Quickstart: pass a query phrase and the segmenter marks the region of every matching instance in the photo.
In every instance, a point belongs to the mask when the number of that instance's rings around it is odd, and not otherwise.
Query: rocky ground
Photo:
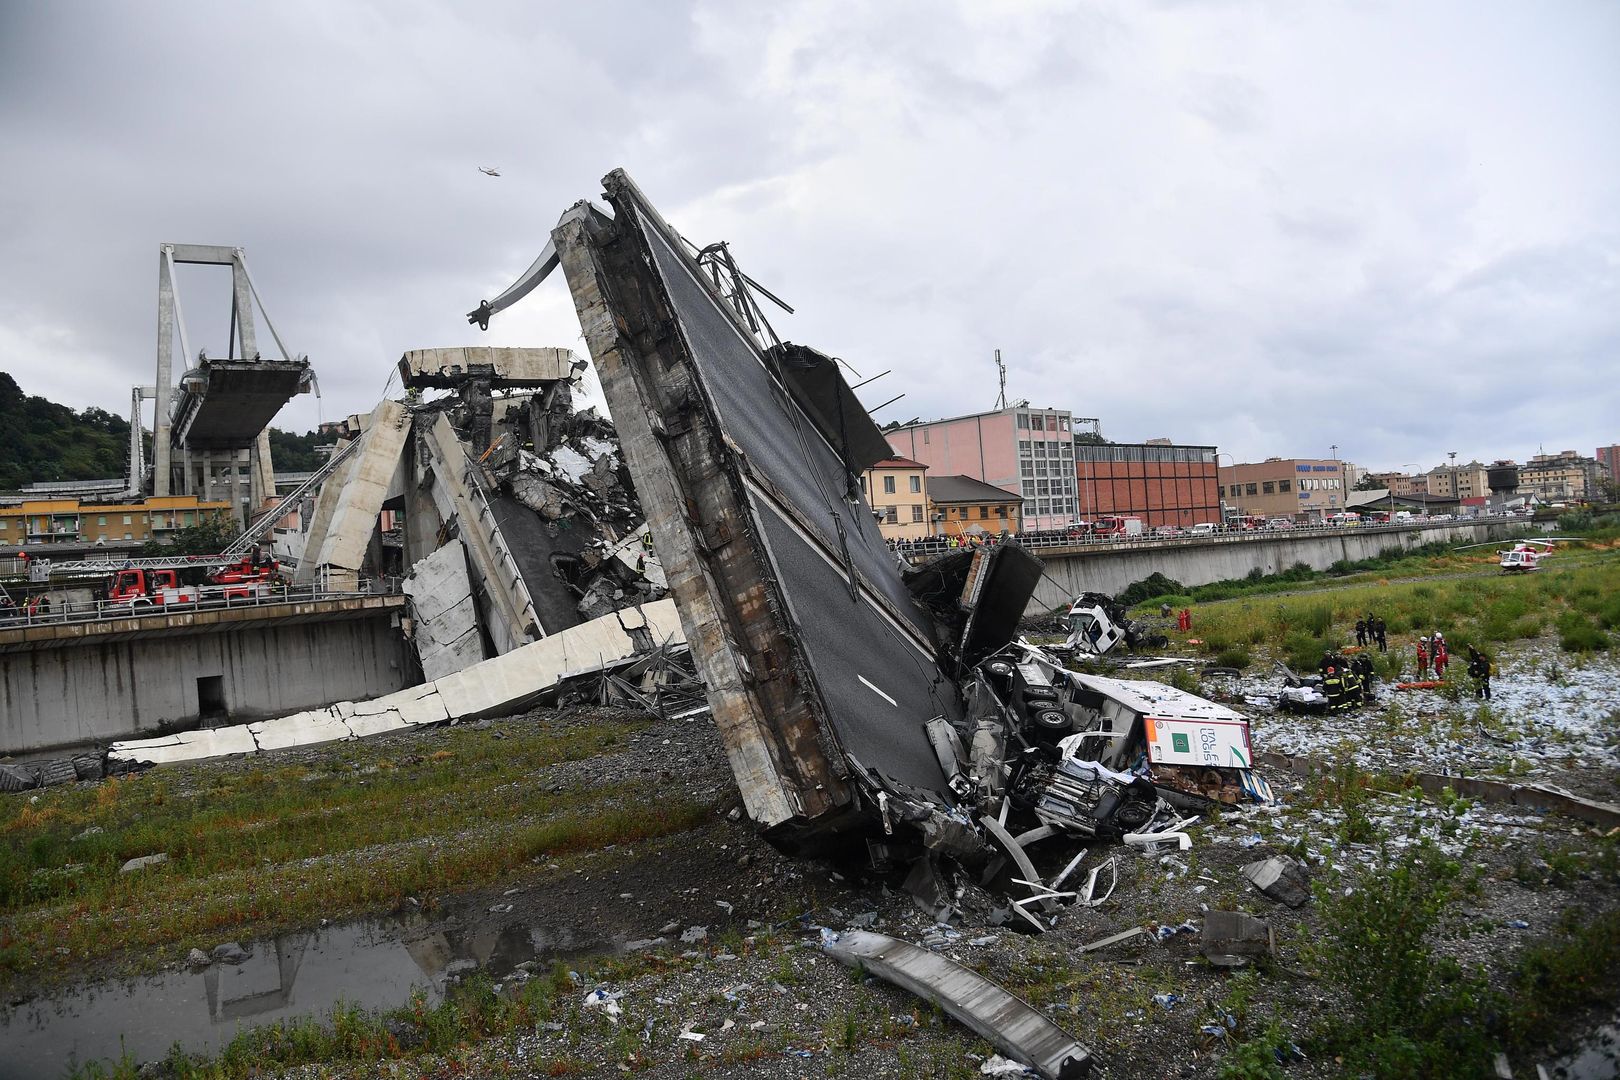
[[[472,1044],[454,1055],[366,1065],[327,1064],[294,1069],[289,1076],[613,1075],[634,1070],[652,1076],[980,1076],[993,1050],[907,992],[851,973],[820,951],[820,929],[861,925],[936,949],[1017,991],[1095,1053],[1100,1076],[1214,1077],[1237,1043],[1275,1018],[1296,1044],[1343,1007],[1331,973],[1321,971],[1309,948],[1322,931],[1317,901],[1292,909],[1260,895],[1238,872],[1244,864],[1276,852],[1297,855],[1316,879],[1354,888],[1386,843],[1392,850],[1430,837],[1480,875],[1481,886],[1451,915],[1443,948],[1467,963],[1499,968],[1523,942],[1555,931],[1560,911],[1613,909],[1616,875],[1574,857],[1603,843],[1582,823],[1509,807],[1447,805],[1405,794],[1371,795],[1362,811],[1380,836],[1347,843],[1346,814],[1314,786],[1274,775],[1280,805],[1223,814],[1192,828],[1192,850],[1155,856],[1114,844],[1095,844],[1082,866],[1112,862],[1119,884],[1098,908],[1066,908],[1054,930],[1038,937],[992,926],[974,915],[951,927],[936,926],[890,876],[874,875],[853,850],[844,860],[789,859],[759,839],[740,812],[740,801],[713,726],[701,719],[657,725],[633,735],[619,752],[541,769],[531,782],[563,790],[589,779],[656,779],[669,790],[716,804],[711,823],[675,837],[544,861],[485,891],[408,898],[403,906],[422,913],[403,937],[466,936],[543,928],[556,940],[599,943],[622,958],[607,974],[577,955],[558,1018],[529,1031]],[[1199,953],[1201,922],[1210,909],[1245,911],[1268,920],[1277,933],[1278,957],[1263,973],[1238,976],[1210,965]],[[506,994],[549,972],[546,958],[509,964],[494,956],[484,970]],[[601,721],[604,710],[575,709],[483,722],[498,729]],[[1279,715],[1257,728],[1257,747],[1282,744],[1305,727]],[[1549,1031],[1546,1053],[1602,1021],[1596,1013],[1569,1017],[1561,1031]],[[1338,1076],[1336,1062],[1291,1059],[1285,1076]],[[391,735],[405,752],[430,752],[443,730]],[[1287,749],[1329,750],[1355,731],[1323,725],[1318,738]],[[1060,840],[1036,859],[1045,875],[1069,860],[1076,847]],[[1091,952],[1082,947],[1135,926],[1149,932]],[[425,982],[433,994],[471,973],[464,965]],[[314,766],[337,748],[309,748],[293,753]]]

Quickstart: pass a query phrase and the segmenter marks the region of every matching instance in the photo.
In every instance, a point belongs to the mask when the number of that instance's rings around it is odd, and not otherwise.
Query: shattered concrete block
[[[1213,964],[1220,967],[1242,967],[1252,960],[1273,955],[1275,951],[1275,937],[1269,922],[1243,913],[1217,910],[1206,913],[1202,931],[1201,952]]]
[[[185,732],[143,740],[126,740],[113,743],[109,749],[109,754],[123,759],[158,764],[257,752],[258,747],[246,724],[226,727]]]
[[[38,783],[38,779],[30,770],[7,764],[0,764],[0,791],[9,792],[19,792],[34,788]]]
[[[1310,891],[1308,877],[1304,868],[1295,860],[1286,856],[1275,856],[1247,864],[1242,869],[1243,875],[1263,893],[1272,899],[1296,908],[1301,906],[1310,899]]]
[[[311,745],[350,738],[351,733],[340,717],[330,709],[307,711],[248,725],[249,731],[261,751],[277,750],[295,746]]]
[[[134,858],[127,861],[120,867],[119,874],[126,874],[166,863],[169,857],[167,853],[158,853],[151,855]]]
[[[401,588],[409,598],[415,622],[414,642],[425,676],[429,681],[461,670],[485,658],[464,544],[453,537],[447,543],[413,565]]]

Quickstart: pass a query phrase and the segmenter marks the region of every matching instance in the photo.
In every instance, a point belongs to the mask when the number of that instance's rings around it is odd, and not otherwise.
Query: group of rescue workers
[[[1365,648],[1374,643],[1380,652],[1387,652],[1386,624],[1382,617],[1369,613],[1364,617],[1358,617],[1355,626],[1357,647]]]
[[[1322,692],[1326,700],[1329,713],[1345,712],[1360,704],[1373,702],[1373,663],[1368,653],[1360,652],[1348,658],[1341,652],[1325,651],[1318,669],[1322,679]]]

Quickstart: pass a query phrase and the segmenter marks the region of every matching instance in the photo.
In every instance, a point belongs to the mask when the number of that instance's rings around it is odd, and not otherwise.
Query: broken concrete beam
[[[316,559],[325,541],[343,490],[354,473],[358,463],[357,453],[350,453],[333,471],[321,485],[315,498],[307,530],[302,535],[295,550],[298,563],[294,576],[295,584],[310,584],[315,580],[317,570]]]
[[[1295,908],[1302,906],[1310,897],[1309,881],[1304,868],[1295,860],[1286,856],[1274,856],[1269,858],[1250,863],[1242,867],[1242,873],[1256,888],[1269,897]]]
[[[114,742],[109,755],[152,764],[163,764],[216,757],[256,753],[259,749],[246,724],[182,732],[150,739]]]
[[[685,644],[674,602],[668,599],[637,609],[629,609],[565,631],[499,657],[481,662],[445,678],[363,702],[340,702],[321,710],[310,710],[262,722],[114,743],[108,753],[113,761],[164,764],[354,738],[451,720],[506,715],[523,710],[566,677],[617,667],[660,645]],[[633,624],[627,631],[620,617]]]
[[[378,403],[353,459],[354,463],[339,492],[327,530],[317,550],[307,545],[298,570],[299,580],[311,579],[324,570],[330,588],[353,591],[373,536],[411,426],[411,416],[400,403],[384,399]]]
[[[903,941],[869,931],[851,930],[839,934],[823,931],[823,947],[830,956],[851,967],[859,967],[934,1004],[998,1048],[1004,1054],[1027,1065],[1048,1080],[1067,1080],[1083,1076],[1090,1070],[1090,1052],[1028,1004],[995,983],[941,955]]]
[[[545,635],[520,568],[510,550],[475,467],[448,417],[442,411],[425,427],[420,442],[432,467],[432,497],[441,520],[455,523],[456,534],[465,544],[470,575],[480,600],[480,615],[497,653],[508,653]]]
[[[684,243],[620,170],[605,178],[612,218],[584,203],[565,214],[552,237],[631,472],[732,768],[750,816],[788,846],[807,844],[836,830],[858,806],[851,779],[860,770],[935,792],[946,786],[922,724],[942,712],[953,721],[961,709],[953,694],[943,694],[931,622],[902,584],[895,561],[861,500],[828,497],[851,489],[853,450],[841,437],[827,438],[787,392],[753,334],[686,253]],[[847,424],[870,424],[869,417],[851,415]]]
[[[491,388],[537,388],[571,378],[586,367],[585,361],[566,348],[541,347],[521,348],[477,347],[453,347],[412,350],[403,354],[397,367],[406,388],[458,388],[474,378],[487,379]]]

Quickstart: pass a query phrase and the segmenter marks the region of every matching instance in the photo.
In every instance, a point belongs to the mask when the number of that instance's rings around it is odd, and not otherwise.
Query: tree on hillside
[[[323,435],[313,431],[298,435],[271,427],[270,432],[271,453],[275,470],[283,472],[311,472],[320,468],[327,459],[326,455],[316,452],[317,446],[334,444],[337,440],[335,435]]]
[[[80,413],[36,395],[25,395],[12,376],[0,371],[0,489],[15,489],[32,482],[99,479],[123,476],[127,470],[128,420],[93,406]]]

